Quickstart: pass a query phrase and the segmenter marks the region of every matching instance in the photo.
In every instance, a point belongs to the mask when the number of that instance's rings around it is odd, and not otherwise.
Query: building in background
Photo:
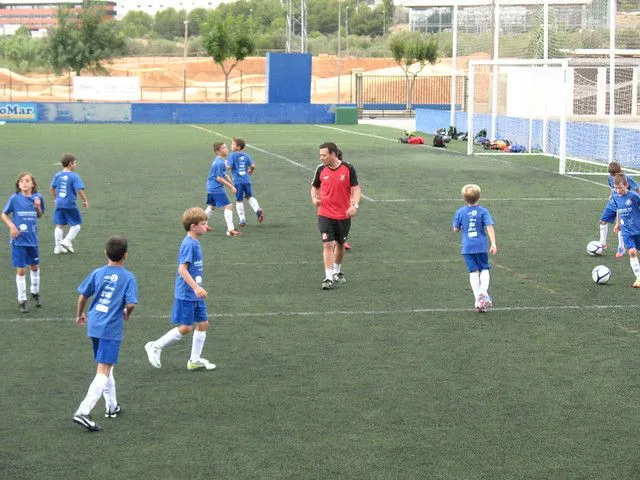
[[[11,34],[21,26],[25,26],[32,31],[42,31],[57,26],[57,16],[58,8],[63,5],[68,5],[70,8],[82,10],[83,0],[0,0],[0,34]],[[116,1],[102,1],[98,2],[104,10],[106,18],[115,18],[116,12]]]
[[[117,8],[117,18],[121,19],[131,11],[141,11],[149,14],[153,16],[159,11],[164,10],[168,8],[172,8],[178,11],[183,10],[188,12],[196,8],[215,9],[224,0],[116,0]]]

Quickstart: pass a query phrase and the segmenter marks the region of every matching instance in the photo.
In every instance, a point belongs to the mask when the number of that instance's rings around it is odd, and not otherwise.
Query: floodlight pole
[[[616,65],[615,58],[616,40],[615,33],[617,6],[615,1],[610,0],[609,5],[609,86],[609,126],[608,149],[608,163],[614,161],[615,119],[615,92],[616,82],[615,75]]]
[[[452,16],[452,58],[451,81],[451,91],[450,96],[451,100],[450,111],[450,126],[455,126],[456,116],[457,88],[457,51],[458,29],[457,25],[458,11],[458,1],[454,0]]]
[[[340,104],[340,81],[341,67],[340,63],[341,51],[341,9],[342,1],[340,0],[338,2],[338,27],[337,50],[337,98],[336,105]]]
[[[188,30],[189,20],[185,18],[184,22],[184,38],[183,61],[183,102],[186,103],[186,86],[187,54]]]

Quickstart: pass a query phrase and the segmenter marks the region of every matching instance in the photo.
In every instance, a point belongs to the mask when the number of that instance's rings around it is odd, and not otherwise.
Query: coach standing
[[[351,222],[351,217],[355,216],[359,206],[361,191],[354,166],[341,160],[342,154],[335,143],[327,142],[319,145],[319,152],[321,163],[316,169],[311,188],[311,196],[312,202],[318,209],[318,224],[323,244],[323,256],[325,272],[325,278],[321,285],[323,290],[333,289],[336,284],[346,283],[346,279],[341,270],[341,266],[345,250],[344,245],[349,233]]]

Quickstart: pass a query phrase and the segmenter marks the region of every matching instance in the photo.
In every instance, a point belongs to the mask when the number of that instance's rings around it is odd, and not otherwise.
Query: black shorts
[[[318,222],[319,230],[321,234],[321,238],[323,242],[335,241],[341,245],[346,241],[350,230],[351,220],[350,218],[342,220],[337,220],[322,216],[318,216]]]

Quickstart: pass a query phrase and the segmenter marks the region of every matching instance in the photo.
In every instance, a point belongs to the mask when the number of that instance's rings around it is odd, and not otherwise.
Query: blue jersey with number
[[[217,181],[217,177],[221,177],[224,178],[226,174],[226,167],[225,160],[218,156],[213,160],[207,180],[207,193],[214,193],[223,189],[223,184]]]
[[[73,208],[77,207],[77,192],[85,188],[85,186],[80,176],[76,173],[72,171],[67,171],[63,170],[55,174],[52,179],[50,187],[56,189],[56,195],[55,206],[58,208]]]
[[[123,267],[108,265],[97,269],[90,273],[77,289],[80,294],[88,298],[94,296],[87,314],[87,335],[91,337],[109,340],[121,341],[124,321],[124,309],[126,304],[137,304],[137,283],[134,275]]]
[[[44,213],[45,209],[44,199],[41,194],[37,193],[27,196],[17,192],[10,197],[3,208],[3,212],[8,215],[12,215],[12,220],[19,232],[18,238],[9,240],[11,244],[17,246],[26,246],[33,247],[39,245],[37,219],[38,221],[37,211],[34,205],[34,199],[39,197],[41,212]]]
[[[200,242],[187,235],[183,240],[180,247],[178,255],[178,270],[176,271],[175,290],[175,299],[193,301],[200,300],[195,293],[192,287],[186,283],[180,274],[179,269],[180,264],[187,264],[188,272],[198,285],[202,287],[203,283],[203,256]]]
[[[255,164],[250,156],[250,155],[243,151],[235,151],[230,154],[228,164],[231,168],[233,184],[251,183],[249,169]]]
[[[629,191],[624,195],[620,195],[614,192],[607,206],[607,208],[617,211],[620,221],[622,233],[626,235],[640,235],[640,195],[633,191]]]
[[[453,220],[453,227],[462,231],[462,243],[461,254],[487,253],[489,249],[488,240],[485,229],[486,226],[495,224],[488,210],[484,207],[477,205],[471,206],[467,205],[458,209],[454,215]]]

